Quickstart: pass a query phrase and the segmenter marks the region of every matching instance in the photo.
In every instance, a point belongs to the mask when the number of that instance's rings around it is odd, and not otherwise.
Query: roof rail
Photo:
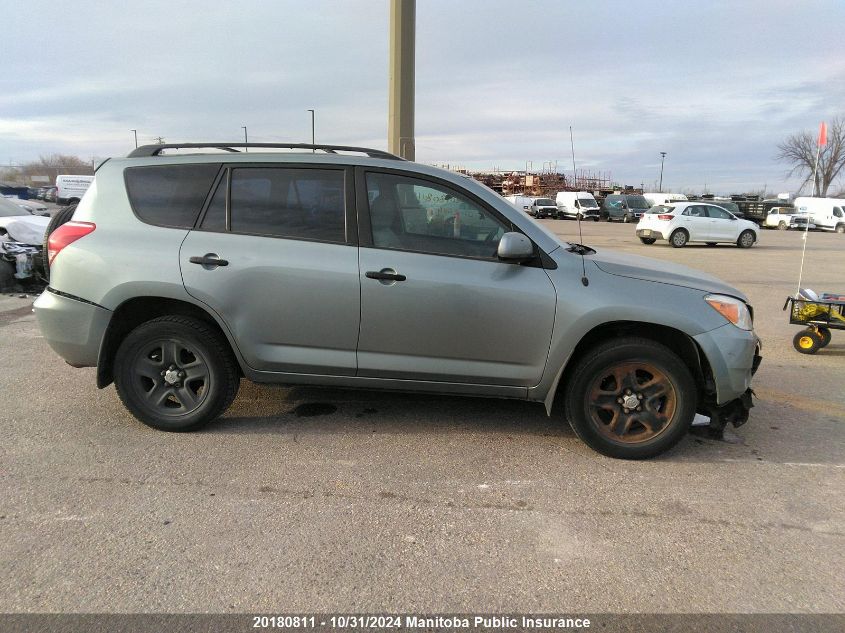
[[[406,160],[400,157],[385,151],[367,148],[350,146],[294,143],[237,143],[180,143],[145,145],[137,148],[128,154],[128,157],[150,157],[157,156],[166,149],[201,148],[213,148],[235,153],[241,152],[238,148],[272,148],[318,150],[328,153],[347,152],[356,152],[365,154],[370,157],[394,160]]]

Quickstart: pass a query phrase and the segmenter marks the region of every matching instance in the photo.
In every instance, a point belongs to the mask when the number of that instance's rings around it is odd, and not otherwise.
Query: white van
[[[558,211],[558,217],[567,218],[576,218],[580,215],[582,219],[591,219],[594,221],[599,221],[599,205],[591,193],[587,192],[558,192],[555,201]]]
[[[674,202],[680,202],[687,201],[687,197],[683,194],[647,192],[641,195],[649,202],[651,206],[670,204]]]
[[[67,204],[78,203],[93,181],[94,175],[58,175],[55,184],[57,188],[56,196],[58,204]]]
[[[557,207],[553,201],[548,198],[519,195],[512,195],[510,196],[504,196],[506,200],[518,209],[536,218],[553,218],[557,216]]]
[[[809,214],[812,222],[817,229],[845,233],[845,199],[804,197],[797,197],[794,202],[794,207],[799,214]]]

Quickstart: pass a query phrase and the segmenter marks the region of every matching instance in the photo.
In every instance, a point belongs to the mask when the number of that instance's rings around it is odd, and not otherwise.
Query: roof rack
[[[272,148],[318,150],[332,154],[339,152],[356,152],[365,154],[370,157],[394,160],[406,160],[400,157],[385,151],[361,147],[334,145],[324,145],[293,143],[239,143],[181,143],[146,145],[137,148],[128,154],[129,158],[140,157],[150,157],[157,156],[166,149],[201,148],[213,148],[235,153],[241,152],[238,148]]]

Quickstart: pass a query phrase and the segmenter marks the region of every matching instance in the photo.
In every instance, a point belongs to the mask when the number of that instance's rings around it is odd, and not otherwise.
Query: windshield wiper
[[[594,249],[582,244],[577,243],[567,242],[570,246],[566,249],[567,251],[582,255],[588,254],[597,252]]]

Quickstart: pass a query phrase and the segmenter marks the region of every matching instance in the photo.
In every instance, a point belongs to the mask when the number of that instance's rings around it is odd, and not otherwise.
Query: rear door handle
[[[227,260],[218,258],[217,254],[213,253],[208,253],[203,256],[192,256],[188,259],[190,263],[200,265],[207,269],[213,269],[219,266],[228,266],[229,262]]]
[[[391,269],[384,269],[380,271],[367,271],[364,275],[368,278],[383,281],[404,281],[407,279],[405,275],[399,274]]]

